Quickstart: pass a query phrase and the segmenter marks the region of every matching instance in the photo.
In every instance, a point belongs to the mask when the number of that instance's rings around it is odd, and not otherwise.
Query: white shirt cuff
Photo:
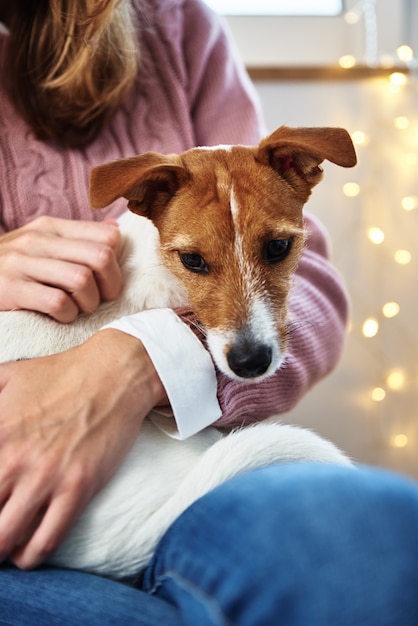
[[[138,338],[143,344],[149,355],[165,389],[174,415],[174,419],[165,412],[157,408],[152,411],[149,417],[155,424],[170,436],[181,439],[185,439],[206,428],[221,416],[221,410],[217,398],[217,380],[211,357],[190,329],[172,310],[168,309],[152,309],[118,319],[103,327],[116,329]]]

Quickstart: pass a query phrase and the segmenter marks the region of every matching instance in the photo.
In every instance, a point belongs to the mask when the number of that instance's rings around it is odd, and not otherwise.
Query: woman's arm
[[[261,107],[257,93],[246,71],[225,21],[213,12],[209,7],[199,0],[186,0],[184,4],[183,23],[183,52],[187,69],[187,89],[195,133],[195,141],[198,146],[225,144],[257,144],[262,136],[266,133]]]

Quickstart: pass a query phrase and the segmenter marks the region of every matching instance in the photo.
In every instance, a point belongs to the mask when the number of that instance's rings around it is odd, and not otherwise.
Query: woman
[[[112,219],[124,210],[123,203],[116,203],[107,211],[90,214],[87,197],[88,175],[94,165],[147,150],[178,152],[196,145],[258,142],[263,129],[253,90],[218,19],[198,0],[96,1],[24,0],[11,4],[0,0],[0,17],[7,28],[1,37],[1,164],[0,309],[37,309],[69,324],[80,311],[94,311],[100,301],[117,297],[122,285],[117,261],[118,231]],[[214,373],[206,368],[191,373],[176,364],[186,363],[189,349],[204,351],[202,345],[185,346],[183,335],[173,338],[177,363],[151,361],[141,339],[141,315],[134,316],[135,336],[111,328],[99,332],[82,346],[53,357],[0,366],[0,485],[3,506],[0,515],[0,557],[25,570],[41,564],[60,542],[81,510],[120,465],[150,408],[166,403],[178,378],[208,410],[202,427],[213,422],[228,428],[289,410],[308,389],[334,367],[343,343],[347,314],[347,298],[338,276],[328,262],[324,232],[312,218],[306,218],[310,236],[291,297],[292,316],[300,322],[292,334],[286,369],[259,385],[242,386],[217,374],[217,389],[210,385]],[[346,504],[342,495],[335,503],[335,485],[346,482],[345,496],[350,499],[353,477],[302,466],[256,472],[220,488],[189,509],[165,536],[154,559],[136,588],[81,574],[46,569],[26,573],[7,566],[1,576],[3,623],[24,624],[66,623],[211,624],[276,624],[281,591],[270,571],[279,566],[277,551],[271,550],[276,528],[291,528],[288,506],[272,513],[272,503],[283,500],[299,509],[301,544],[319,545],[302,523]],[[357,516],[347,521],[346,537],[351,536],[364,502],[380,499],[372,477],[364,488],[359,471]],[[327,624],[311,605],[311,619],[283,614],[283,623]],[[299,484],[309,485],[324,495],[314,503],[306,500],[307,486],[301,494]],[[353,565],[349,540],[337,563]],[[187,415],[175,414],[172,425],[182,431]],[[402,520],[406,528],[416,516],[416,503]],[[330,550],[326,577],[332,580],[335,561]],[[179,310],[182,320],[193,328],[193,313]],[[245,564],[238,533],[245,528]],[[362,613],[365,593],[362,587],[357,605]],[[406,509],[413,488],[404,486]],[[408,597],[405,616],[417,607]],[[251,570],[255,554],[260,559],[254,576]],[[279,542],[290,546],[291,536],[283,534]],[[159,332],[157,320],[152,334],[157,343]],[[388,603],[400,598],[394,590]]]

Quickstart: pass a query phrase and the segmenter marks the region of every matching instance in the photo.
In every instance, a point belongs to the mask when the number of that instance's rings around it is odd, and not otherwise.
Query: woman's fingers
[[[45,497],[45,485],[28,484],[27,480],[22,483],[10,494],[9,498],[5,503],[1,511],[0,522],[0,562],[6,560],[15,548],[30,537],[39,523],[41,518],[42,513],[45,509],[39,491],[40,488],[43,497]]]
[[[21,278],[14,286],[14,297],[13,308],[35,310],[49,315],[61,322],[72,322],[79,312],[91,313],[97,308],[101,300],[101,296],[94,273],[84,265],[54,259],[32,258],[27,274]]]
[[[47,467],[40,458],[38,468],[25,468],[21,475],[15,477],[15,488],[2,508],[0,518],[0,562],[7,560],[24,569],[35,567],[48,558],[49,555],[57,549],[92,495],[92,485],[97,486],[89,473],[75,470],[71,465],[66,468],[66,472],[61,473],[58,461],[53,475],[45,475]]]
[[[61,322],[70,322],[81,312],[93,312],[103,300],[113,300],[119,296],[122,288],[122,276],[117,257],[120,234],[115,224],[99,224],[87,222],[74,222],[53,218],[40,218],[29,225],[0,238],[0,310],[27,309],[39,311],[50,315]]]
[[[72,293],[86,280],[87,270],[95,277],[102,300],[111,300],[119,295],[121,287],[121,275],[117,257],[118,246],[120,241],[120,234],[118,229],[112,225],[83,222],[73,222],[65,220],[58,220],[66,225],[61,225],[60,232],[44,232],[36,230],[27,230],[13,243],[16,251],[14,260],[9,261],[9,265],[22,265],[19,253],[25,256],[47,260],[58,260],[73,264],[73,269],[69,268],[68,272],[73,272],[72,281],[66,281],[62,286]],[[54,273],[54,277],[50,278],[53,268],[48,272],[48,266],[44,265],[41,273],[26,265],[27,275],[33,279],[38,281],[44,278],[43,282],[57,286],[61,284],[60,274]],[[86,272],[75,268],[85,268]]]
[[[30,569],[36,567],[47,560],[51,555],[63,542],[87,502],[85,492],[80,493],[66,492],[53,498],[48,508],[40,511],[40,515],[33,527],[28,527],[26,536],[22,535],[21,541],[16,543],[16,547],[12,552],[9,559],[13,564],[22,569]]]
[[[116,220],[108,220],[101,222],[74,220],[45,216],[42,216],[34,220],[19,230],[24,231],[32,231],[47,232],[58,237],[78,240],[93,241],[104,244],[116,250],[120,241],[120,236]],[[9,236],[18,231],[12,231]]]
[[[54,492],[51,484],[51,493],[46,496],[45,505],[39,504],[26,515],[25,507],[16,507],[12,513],[13,517],[19,524],[19,530],[8,536],[10,542],[8,559],[18,567],[24,569],[29,569],[37,566],[44,562],[61,544],[70,531],[76,520],[92,496],[91,490],[92,486],[89,482],[93,477],[85,476],[78,483],[70,480],[68,476],[60,477]],[[26,502],[30,502],[32,497],[30,493],[25,493]],[[34,490],[33,495],[37,496],[42,488],[38,486],[38,492]]]

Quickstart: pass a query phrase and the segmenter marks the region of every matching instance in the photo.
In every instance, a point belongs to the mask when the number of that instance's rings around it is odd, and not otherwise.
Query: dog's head
[[[164,263],[185,286],[190,304],[206,331],[208,346],[217,365],[223,372],[233,378],[258,380],[272,374],[282,363],[287,340],[287,300],[292,278],[303,249],[304,233],[302,209],[312,190],[322,177],[321,162],[326,159],[344,167],[355,166],[356,158],[352,142],[346,130],[335,128],[297,128],[280,127],[256,147],[230,146],[192,149],[179,155],[164,155],[151,152],[96,167],[91,174],[90,197],[92,208],[103,208],[121,196],[127,199],[129,209],[153,221],[160,234],[160,252]]]

